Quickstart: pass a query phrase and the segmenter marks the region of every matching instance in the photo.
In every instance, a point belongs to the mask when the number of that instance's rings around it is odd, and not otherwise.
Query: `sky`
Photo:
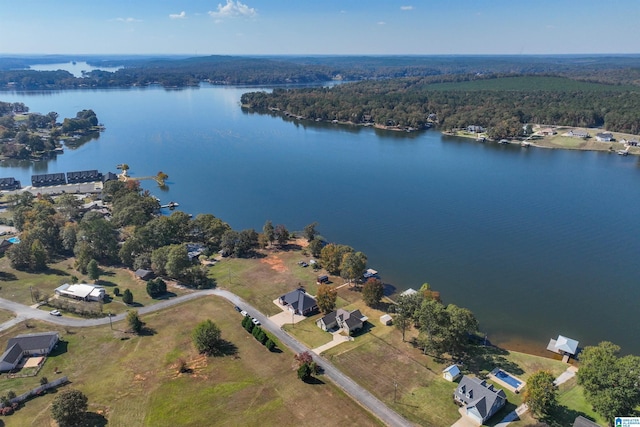
[[[192,0],[0,0],[0,54],[175,54],[198,55],[346,55],[525,54],[640,53],[640,0],[480,0],[228,0],[216,1]]]

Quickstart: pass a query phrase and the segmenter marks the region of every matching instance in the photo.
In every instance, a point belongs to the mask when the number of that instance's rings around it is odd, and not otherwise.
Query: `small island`
[[[57,121],[59,116],[57,112],[50,112],[45,115],[39,113],[29,112],[29,107],[19,102],[14,103],[0,102],[0,159],[21,159],[42,160],[63,152],[62,142],[69,146],[76,145],[84,140],[91,139],[104,129],[93,110],[87,109],[78,112],[74,118],[65,118],[61,123]]]

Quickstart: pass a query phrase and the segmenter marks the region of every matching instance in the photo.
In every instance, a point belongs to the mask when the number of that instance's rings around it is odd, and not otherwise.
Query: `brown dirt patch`
[[[264,263],[268,265],[274,270],[277,272],[282,273],[288,271],[288,269],[281,258],[276,255],[269,255],[269,256],[260,260],[261,263]]]

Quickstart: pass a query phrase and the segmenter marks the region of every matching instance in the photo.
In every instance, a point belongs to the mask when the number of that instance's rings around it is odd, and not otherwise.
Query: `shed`
[[[389,314],[385,314],[380,317],[380,322],[384,325],[388,326],[392,324],[393,323],[393,319]]]
[[[455,381],[461,375],[461,371],[457,365],[452,365],[443,370],[443,378],[451,382]]]
[[[135,273],[135,276],[140,279],[146,281],[154,278],[155,276],[154,272],[151,270],[142,269],[138,269]]]

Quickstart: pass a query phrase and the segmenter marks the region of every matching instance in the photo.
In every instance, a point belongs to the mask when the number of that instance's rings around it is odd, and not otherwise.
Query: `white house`
[[[55,289],[55,293],[58,295],[81,300],[90,301],[102,301],[105,296],[105,289],[101,286],[86,284],[64,284]]]
[[[35,356],[44,356],[48,355],[58,342],[59,336],[57,332],[46,332],[42,333],[26,334],[15,336],[9,340],[5,351],[0,357],[0,372],[7,372],[14,369],[24,357]]]

